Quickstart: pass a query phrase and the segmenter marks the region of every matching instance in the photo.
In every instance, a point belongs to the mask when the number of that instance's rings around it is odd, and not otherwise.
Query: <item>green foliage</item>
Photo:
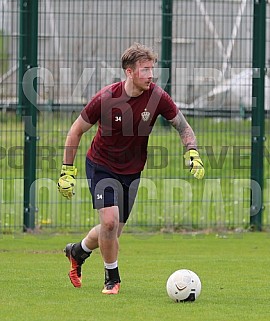
[[[267,272],[270,264],[268,234],[262,233],[212,235],[200,234],[123,234],[120,240],[120,250],[119,265],[122,281],[120,294],[116,296],[106,296],[101,294],[104,278],[102,258],[97,250],[83,265],[83,286],[79,290],[73,287],[68,278],[69,263],[62,251],[67,242],[78,242],[84,235],[22,235],[4,236],[0,241],[0,281],[3,286],[0,303],[1,321],[57,321],[61,320],[70,321],[102,321],[108,318],[112,321],[152,321],[175,320],[204,321],[252,320],[269,321],[270,307],[268,303],[269,291],[267,285],[270,281],[270,276]],[[170,274],[179,268],[189,268],[198,274],[202,283],[202,291],[198,300],[193,303],[178,304],[171,301],[167,295],[165,285]]]

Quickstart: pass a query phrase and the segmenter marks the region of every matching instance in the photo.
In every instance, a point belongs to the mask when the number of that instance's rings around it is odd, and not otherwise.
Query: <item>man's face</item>
[[[135,67],[135,69],[131,69],[130,73],[132,77],[133,82],[133,86],[138,90],[141,91],[145,91],[149,89],[153,79],[153,74],[154,62],[150,60],[151,61],[140,61],[142,62],[137,61]]]

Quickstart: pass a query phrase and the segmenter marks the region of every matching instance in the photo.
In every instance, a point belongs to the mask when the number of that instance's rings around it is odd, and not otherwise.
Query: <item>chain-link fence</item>
[[[155,77],[156,83],[163,85],[161,78],[162,67],[168,63],[171,77],[169,91],[195,131],[206,170],[206,178],[202,181],[195,181],[183,164],[183,150],[176,132],[168,127],[163,119],[159,119],[149,141],[148,161],[144,171],[137,199],[128,225],[131,229],[149,227],[170,230],[209,228],[249,228],[253,193],[258,185],[250,183],[252,131],[252,81],[254,77],[253,64],[254,1],[206,1],[108,0],[78,1],[62,0],[39,0],[37,13],[38,34],[36,40],[30,37],[31,42],[37,41],[37,115],[35,168],[27,169],[34,171],[35,179],[30,188],[35,192],[35,224],[36,228],[79,229],[84,229],[98,222],[98,217],[92,207],[84,171],[85,154],[95,133],[95,128],[83,136],[76,158],[76,165],[79,171],[75,198],[71,201],[65,201],[57,192],[57,182],[62,162],[63,147],[68,130],[88,100],[103,86],[124,78],[120,63],[121,53],[133,43],[138,42],[153,47],[159,56]],[[21,33],[30,21],[22,21],[22,12],[31,1],[4,1],[0,2],[0,164],[1,168],[0,189],[0,231],[9,231],[23,228],[25,214],[25,176],[29,155],[25,148],[27,137],[24,130],[34,125],[28,123],[19,100],[20,70],[20,58],[23,62],[22,46],[27,36]],[[265,160],[264,177],[263,225],[266,229],[269,225],[269,143],[265,140],[265,155],[257,155]],[[270,107],[270,81],[266,71],[265,78],[265,108],[267,116]],[[266,32],[265,52],[266,56],[265,66],[270,66],[270,35]],[[168,38],[164,31],[170,25],[171,60],[164,55]],[[266,2],[266,31],[270,30],[270,7]],[[266,116],[264,132],[268,133],[269,122]],[[171,15],[167,10],[171,4]]]

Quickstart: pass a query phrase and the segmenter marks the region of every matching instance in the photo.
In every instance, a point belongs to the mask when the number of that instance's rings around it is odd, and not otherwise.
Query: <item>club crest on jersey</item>
[[[145,110],[141,113],[142,119],[142,120],[146,122],[147,121],[149,120],[150,116],[150,112],[147,111],[147,109],[143,109]]]

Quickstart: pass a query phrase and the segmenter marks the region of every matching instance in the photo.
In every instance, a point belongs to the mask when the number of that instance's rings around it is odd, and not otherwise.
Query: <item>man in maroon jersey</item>
[[[204,175],[204,167],[197,151],[196,138],[192,129],[169,95],[161,88],[152,82],[153,78],[153,68],[158,56],[151,49],[136,43],[124,51],[122,58],[122,66],[127,80],[109,85],[99,91],[84,108],[71,127],[66,139],[61,175],[58,182],[58,189],[63,196],[69,199],[73,196],[77,169],[73,164],[78,146],[82,135],[90,129],[94,124],[98,122],[98,130],[87,153],[86,162],[86,172],[94,208],[98,210],[100,224],[92,228],[87,235],[81,242],[68,244],[65,249],[65,253],[71,264],[69,275],[70,280],[75,287],[81,287],[81,266],[90,255],[93,250],[99,247],[104,261],[105,275],[104,294],[118,294],[120,287],[120,277],[118,267],[118,239],[131,211],[137,192],[141,173],[146,162],[148,139],[157,117],[161,115],[178,131],[181,140],[187,151],[184,156],[190,167],[190,171],[196,178],[201,179]]]

